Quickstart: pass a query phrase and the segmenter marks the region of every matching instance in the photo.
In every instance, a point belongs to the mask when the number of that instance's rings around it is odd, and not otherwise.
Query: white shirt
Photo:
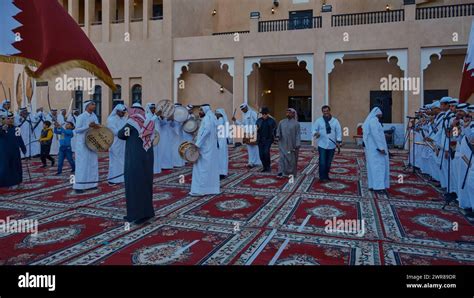
[[[331,129],[331,133],[327,135],[326,128],[326,124],[324,118],[320,117],[313,123],[312,128],[313,135],[317,133],[321,134],[318,140],[318,147],[325,149],[336,149],[336,142],[342,142],[342,132],[340,124],[338,120],[333,116],[329,122]]]

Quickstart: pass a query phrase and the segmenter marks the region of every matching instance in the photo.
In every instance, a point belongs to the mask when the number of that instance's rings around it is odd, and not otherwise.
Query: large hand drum
[[[157,104],[156,109],[158,111],[162,111],[162,116],[165,118],[169,118],[174,115],[175,107],[175,105],[169,100],[162,100]]]
[[[183,125],[183,129],[186,133],[191,134],[195,133],[199,128],[199,122],[196,120],[192,118],[191,118],[187,120],[186,120]]]
[[[176,106],[174,112],[174,120],[181,123],[185,122],[188,118],[189,117],[189,113],[187,109],[184,107],[180,106]]]
[[[87,147],[91,150],[97,152],[106,152],[112,145],[114,141],[114,134],[109,128],[105,127],[101,127],[96,129],[90,128],[87,132],[85,138]]]
[[[154,133],[155,135],[155,137],[153,141],[153,146],[157,146],[159,143],[160,139],[160,135],[158,131],[156,129]]]
[[[194,144],[189,142],[183,142],[179,147],[179,153],[181,157],[182,158],[187,161],[191,163],[195,163],[199,158],[199,151],[198,147]]]

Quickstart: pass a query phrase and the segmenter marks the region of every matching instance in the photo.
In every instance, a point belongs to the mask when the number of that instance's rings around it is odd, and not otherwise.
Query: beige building
[[[462,72],[474,9],[473,1],[451,0],[426,1],[378,0],[159,0],[59,0],[61,4],[81,26],[104,58],[120,91],[114,93],[98,80],[87,90],[65,90],[55,83],[58,78],[50,78],[49,83],[51,106],[55,108],[68,108],[70,104],[80,107],[83,100],[93,98],[99,103],[101,118],[106,119],[114,104],[122,101],[128,105],[135,101],[146,103],[168,98],[184,104],[210,103],[213,108],[225,108],[229,117],[241,103],[247,102],[256,109],[267,105],[278,120],[282,119],[288,106],[296,108],[303,126],[305,139],[309,139],[310,123],[320,116],[321,105],[329,104],[347,132],[345,141],[352,141],[358,123],[363,121],[373,105],[381,103],[385,112],[385,122],[392,123],[399,135],[403,135],[406,117],[423,104],[444,95],[458,97]],[[14,97],[14,80],[22,71],[22,67],[1,64],[0,79],[11,88]],[[48,108],[46,87],[36,87],[33,108],[41,106]],[[75,70],[67,73],[67,78],[80,78],[89,76],[85,71]]]

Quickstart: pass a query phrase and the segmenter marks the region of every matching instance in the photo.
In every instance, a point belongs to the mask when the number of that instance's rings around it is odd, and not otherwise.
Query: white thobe
[[[174,121],[171,123],[172,131],[172,137],[171,150],[173,157],[173,166],[176,167],[183,167],[185,164],[185,162],[181,157],[178,150],[180,145],[184,142],[183,138],[182,123],[176,122],[178,121]]]
[[[115,184],[124,182],[124,175],[123,177],[124,169],[125,149],[126,141],[122,140],[117,137],[118,133],[125,125],[127,121],[127,116],[121,117],[117,116],[111,117],[107,124],[108,128],[113,132],[114,136],[114,141],[112,145],[109,150],[109,166],[108,181]]]
[[[58,155],[59,151],[59,145],[60,147],[59,140],[59,135],[55,134],[53,134],[53,135],[50,152],[51,155]],[[51,127],[54,128],[54,124],[55,122],[59,122],[59,116],[58,114],[55,118],[53,115],[49,114],[44,119],[51,122]]]
[[[77,125],[74,131],[74,138],[76,138],[76,165],[74,189],[79,190],[89,189],[97,187],[98,183],[77,184],[83,182],[95,182],[99,180],[98,165],[98,154],[87,147],[85,137],[86,133],[89,128],[89,124],[94,123],[99,124],[97,116],[93,113],[89,113],[86,111],[77,117]]]
[[[251,128],[255,127],[257,119],[258,116],[256,112],[250,109],[245,113],[243,113],[242,122],[240,121],[236,121],[237,124],[246,126],[249,130],[253,132]],[[259,152],[258,145],[247,145],[248,157],[248,164],[251,166],[257,166],[262,165],[259,155]]]
[[[160,156],[161,169],[173,169],[174,164],[173,163],[172,143],[173,139],[173,128],[171,125],[171,121],[166,120],[162,119],[159,119],[160,131],[160,141],[157,147],[160,152],[159,156]]]
[[[215,160],[218,155],[216,118],[210,110],[202,120],[197,136],[196,145],[199,149],[200,156],[197,162],[193,166],[192,177],[191,194],[200,195],[220,194],[219,164]]]
[[[21,117],[19,119],[19,124],[21,136],[25,145],[26,149],[26,154],[21,153],[22,158],[27,157],[31,157],[40,154],[40,144],[37,137],[35,137],[33,128],[34,124],[30,115],[26,116],[26,120]],[[29,153],[31,148],[31,154]]]
[[[363,132],[366,137],[364,137],[368,179],[368,188],[375,190],[381,190],[388,189],[390,186],[389,152],[385,137],[384,131],[382,126],[377,118],[372,118],[369,123],[368,130],[367,132],[365,128]],[[377,149],[381,150],[385,150],[385,155],[379,152]]]
[[[219,154],[218,158],[219,168],[219,174],[222,175],[227,176],[228,174],[228,147],[227,140],[229,139],[222,137],[218,137],[218,142],[219,146],[218,150]],[[223,126],[225,125],[225,121],[223,117],[222,117],[218,119],[218,126]]]
[[[158,116],[154,115],[150,115],[147,117],[147,121],[149,119],[155,123],[155,131],[157,131],[160,137],[160,141],[159,141],[158,145],[153,148],[154,156],[154,161],[153,172],[154,174],[158,174],[162,172],[162,168],[161,164],[162,158],[162,149],[159,144],[163,141],[161,137],[162,137],[162,130],[160,124],[160,120]]]

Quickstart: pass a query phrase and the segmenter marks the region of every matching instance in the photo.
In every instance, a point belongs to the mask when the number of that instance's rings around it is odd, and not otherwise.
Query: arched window
[[[138,84],[134,84],[132,88],[132,104],[137,103],[143,104],[142,103],[142,86]]]
[[[83,91],[79,88],[77,88],[74,92],[74,105],[77,110],[81,113],[83,112]]]
[[[102,91],[102,87],[98,85],[97,84],[94,88],[93,100],[96,104],[96,108],[95,113],[97,116],[100,124],[101,122],[101,105]]]
[[[112,109],[116,107],[115,106],[119,104],[123,104],[124,102],[122,99],[122,94],[121,85],[116,84],[116,90],[113,92],[112,97]]]
[[[113,92],[112,97],[113,100],[121,100],[122,95],[120,94],[122,94],[121,85],[116,84],[116,90]]]

